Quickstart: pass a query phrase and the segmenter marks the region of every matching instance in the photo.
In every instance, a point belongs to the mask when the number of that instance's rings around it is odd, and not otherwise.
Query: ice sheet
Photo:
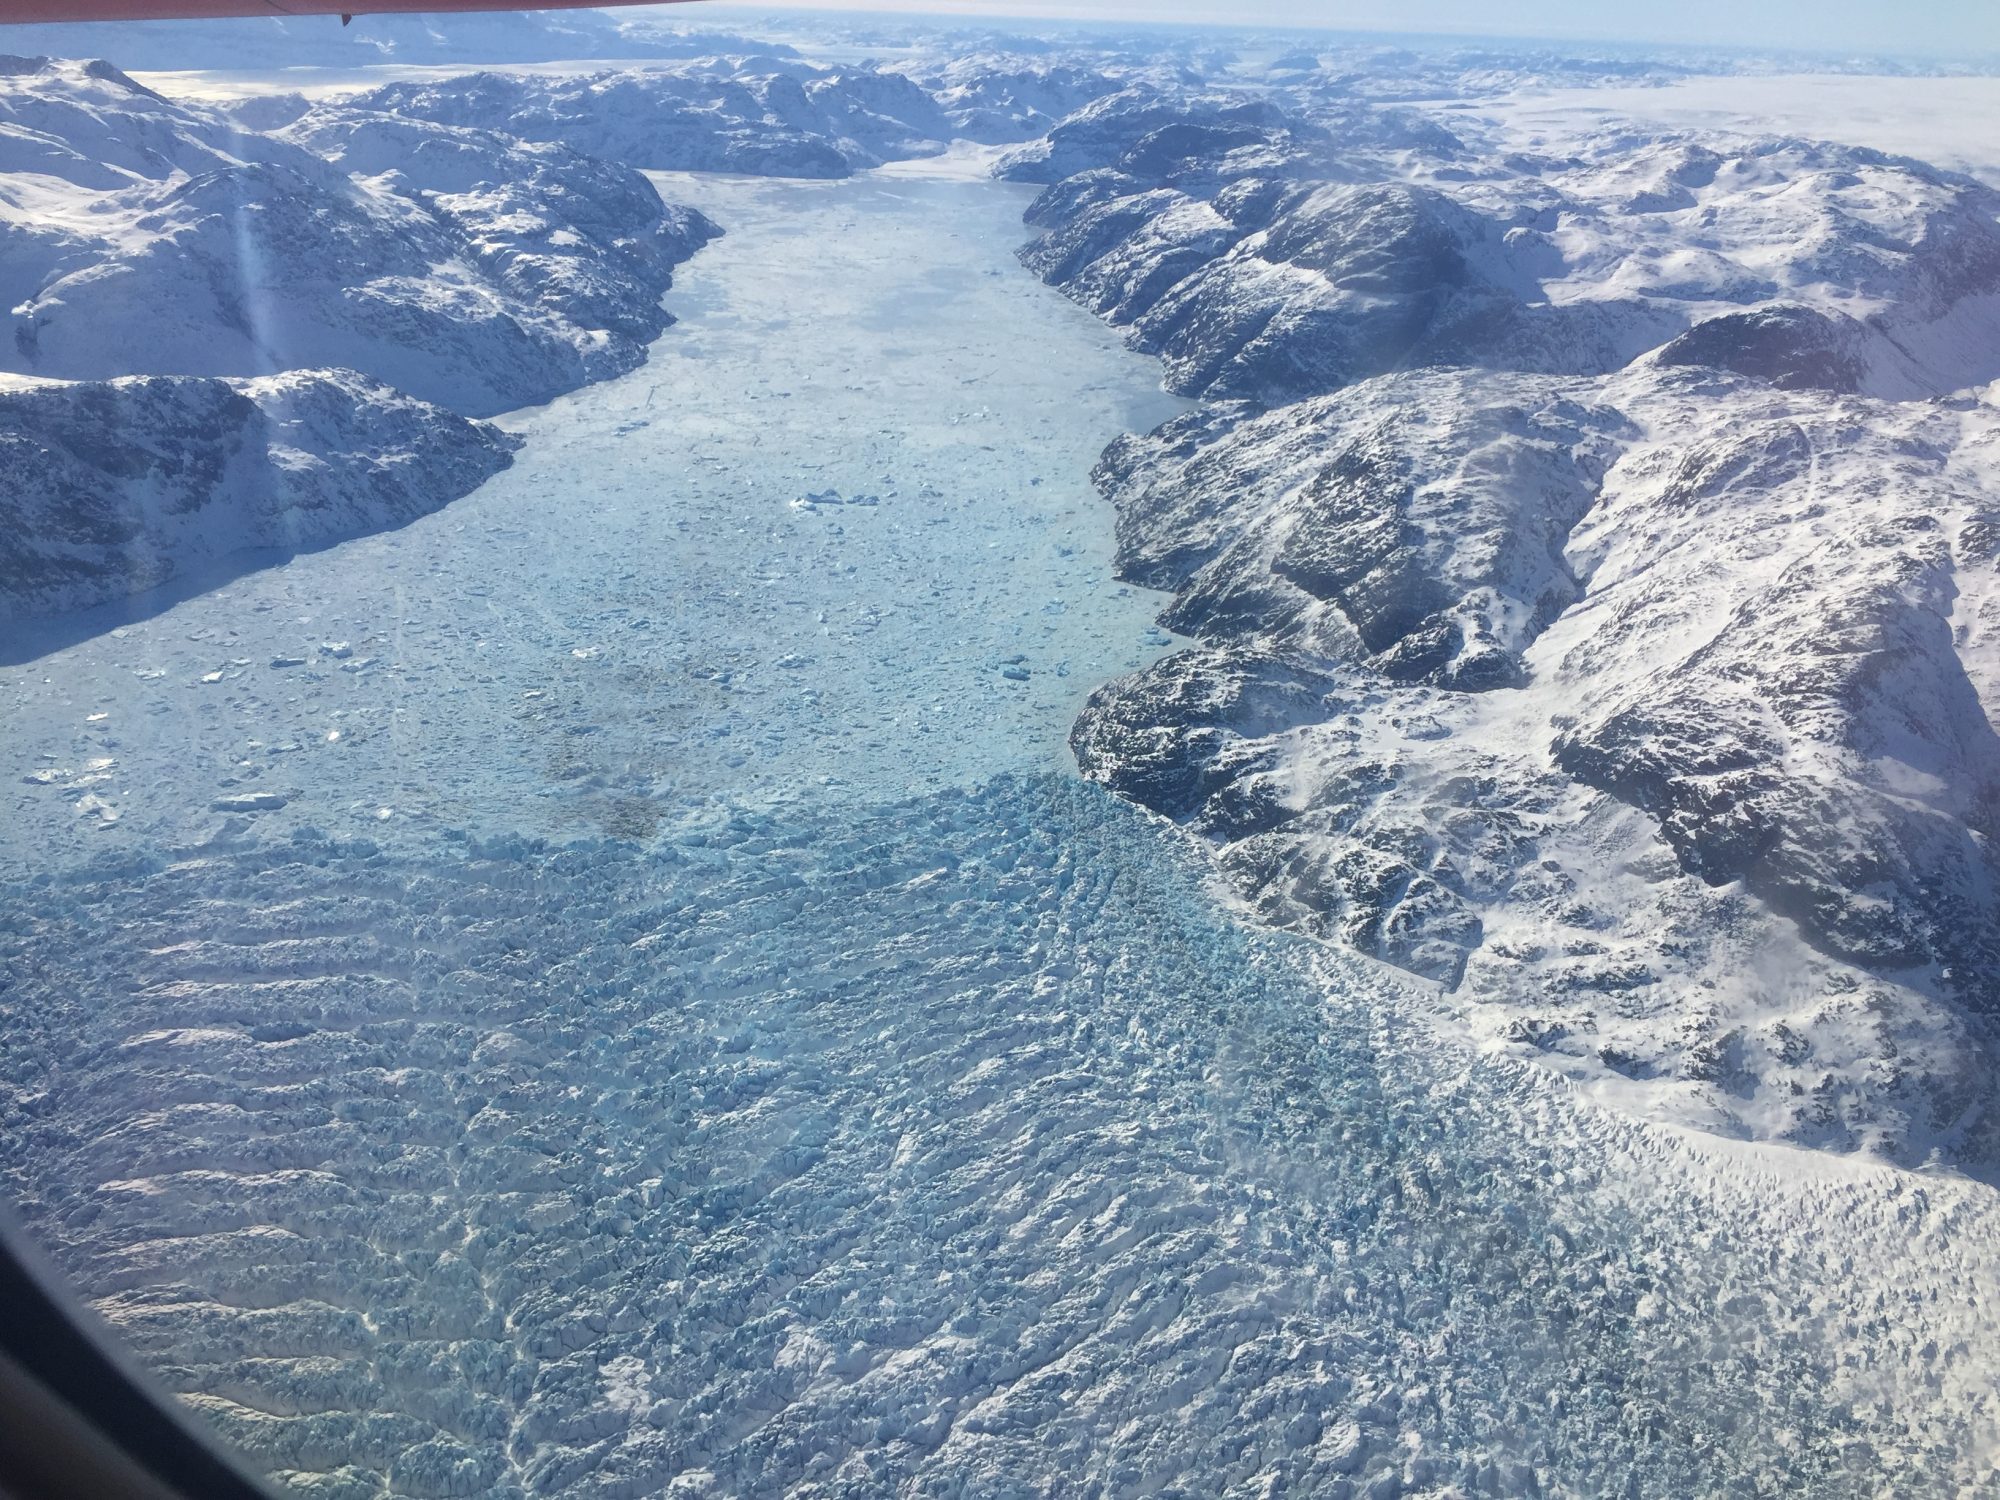
[[[1641,87],[1529,90],[1502,98],[1451,107],[1468,115],[1495,118],[1524,137],[1552,140],[1607,124],[1625,122],[1650,130],[1720,130],[1755,135],[1793,134],[1914,157],[2000,184],[2000,79],[1989,77],[1892,77],[1802,74],[1769,76],[1706,76]]]

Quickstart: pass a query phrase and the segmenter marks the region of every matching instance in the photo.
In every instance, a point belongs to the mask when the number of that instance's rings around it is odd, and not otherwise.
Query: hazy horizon
[[[1647,0],[1610,10],[1592,0],[1533,0],[1501,10],[1475,0],[1264,0],[1226,6],[1215,0],[976,0],[956,5],[943,0],[791,0],[775,4],[749,0],[704,0],[704,12],[804,10],[1046,22],[1171,23],[1583,42],[1740,47],[1975,58],[2000,53],[2000,7],[1963,0],[1937,0],[1918,11],[1872,0],[1772,0],[1753,9],[1736,0]]]

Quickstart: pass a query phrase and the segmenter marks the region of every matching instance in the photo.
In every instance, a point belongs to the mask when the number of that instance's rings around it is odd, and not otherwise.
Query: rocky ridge
[[[1096,477],[1117,508],[1121,571],[1174,596],[1161,621],[1199,644],[1093,696],[1072,737],[1084,773],[1204,832],[1252,910],[1428,977],[1471,1029],[1642,1109],[1727,1132],[1922,1159],[1988,1160],[2000,878],[1992,853],[2000,752],[1992,727],[1992,461],[2000,413],[1983,395],[2000,280],[2000,200],[1980,185],[1905,159],[1800,141],[1586,139],[1566,158],[1504,158],[1390,113],[1346,132],[1259,100],[1131,89],[1096,101],[999,169],[1048,186],[1030,210],[1029,266],[1161,356],[1169,385],[1208,404],[1157,432],[1113,444]]]
[[[242,566],[245,553],[290,554],[406,522],[475,487],[507,464],[517,441],[486,423],[468,420],[347,371],[302,371],[244,381],[165,376],[128,377],[102,382],[12,381],[0,394],[0,623],[69,612],[178,580]]]
[[[952,140],[955,128],[935,99],[905,75],[869,67],[829,68],[786,57],[754,56],[699,59],[670,67],[570,76],[476,73],[429,82],[391,84],[357,97],[356,107],[442,124],[500,131],[527,141],[563,144],[590,155],[648,170],[710,171],[836,179],[886,161],[936,154]]]
[[[233,113],[167,99],[105,64],[14,59],[0,67],[0,286],[13,323],[0,368],[23,379],[0,395],[0,430],[14,474],[5,615],[12,620],[84,607],[171,581],[214,575],[227,555],[306,548],[411,519],[467,492],[508,461],[511,440],[465,418],[489,416],[631,370],[671,320],[660,304],[675,267],[719,231],[696,211],[663,203],[642,173],[557,146],[344,107],[263,101],[261,129]]]

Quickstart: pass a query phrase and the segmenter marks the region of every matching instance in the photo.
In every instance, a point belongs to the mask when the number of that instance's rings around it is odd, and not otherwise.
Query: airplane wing
[[[622,4],[690,3],[690,0],[0,0],[0,24],[129,20],[270,17],[396,13],[447,13],[594,8]]]

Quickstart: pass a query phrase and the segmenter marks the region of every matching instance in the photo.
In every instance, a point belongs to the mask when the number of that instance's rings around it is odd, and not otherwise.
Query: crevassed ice
[[[1397,1031],[1393,995],[1360,964],[1230,923],[1177,835],[1071,778],[1034,775],[876,809],[734,814],[654,847],[473,842],[424,854],[314,837],[103,866],[41,893],[41,914],[5,941],[24,974],[5,1066],[54,1083],[11,1107],[9,1164],[44,1235],[111,1323],[227,1434],[274,1471],[332,1471],[306,1485],[318,1494],[657,1494],[690,1475],[693,1493],[1396,1493],[1635,1495],[1944,1493],[1976,1476],[1978,1361],[1931,1343],[1922,1302],[1966,1297],[1978,1274],[1945,1249],[1953,1207],[1906,1194],[1888,1228],[1924,1251],[1885,1285],[1867,1264],[1868,1193],[1834,1180],[1778,1200],[1693,1181],[1670,1151]]]
[[[9,742],[36,779],[16,788],[0,914],[0,1162],[44,1243],[144,1358],[260,1463],[319,1496],[986,1493],[1930,1494],[1991,1483],[1991,1216],[1969,1188],[1707,1143],[1583,1111],[1546,1078],[1439,1044],[1385,970],[1231,922],[1180,836],[1056,769],[1067,713],[1084,688],[1156,651],[1147,601],[1108,584],[1108,515],[1090,508],[1081,461],[1145,407],[1152,373],[1009,263],[1018,193],[881,177],[824,187],[714,183],[704,204],[732,231],[684,274],[684,322],[637,375],[516,420],[530,441],[513,471],[439,515],[232,583],[7,673]]]

